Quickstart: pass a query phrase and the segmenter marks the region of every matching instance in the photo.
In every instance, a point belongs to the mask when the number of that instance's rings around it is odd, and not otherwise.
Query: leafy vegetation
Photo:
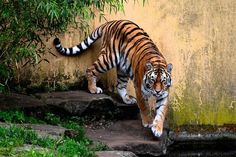
[[[76,140],[65,137],[60,138],[56,139],[52,139],[48,137],[39,137],[35,132],[35,131],[27,129],[22,127],[18,127],[14,125],[9,126],[11,127],[0,127],[0,155],[15,156],[13,155],[24,156],[66,156],[71,157],[75,156],[82,157],[90,157],[95,156],[94,153],[88,146],[89,143],[87,143],[83,141],[76,141]],[[25,150],[21,151],[18,151],[14,148],[23,146],[25,144],[30,144],[34,146],[30,149]],[[41,147],[46,149],[39,149],[36,147]]]
[[[38,64],[43,61],[49,62],[47,60],[42,58],[43,54],[50,51],[45,47],[44,40],[50,36],[55,34],[55,32],[61,32],[66,30],[69,25],[78,28],[81,32],[86,33],[89,28],[89,21],[95,17],[95,11],[99,13],[100,18],[104,17],[105,8],[109,8],[112,11],[116,12],[123,9],[124,4],[124,0],[86,0],[82,1],[78,0],[33,0],[29,1],[21,0],[14,1],[8,0],[1,0],[0,3],[0,71],[0,92],[7,90],[12,82],[18,82],[16,75],[17,69],[25,68],[26,64]]]
[[[95,143],[95,144],[86,137],[83,128],[83,120],[79,117],[64,118],[64,119],[52,113],[46,113],[45,119],[40,119],[36,117],[30,116],[25,115],[23,111],[0,111],[0,121],[8,122],[4,128],[4,125],[0,126],[0,156],[2,155],[9,156],[36,157],[40,156],[44,157],[65,156],[72,157],[76,156],[80,157],[86,157],[95,156],[93,151],[106,150],[109,148],[105,144],[101,143]],[[11,124],[14,123],[33,123],[47,123],[55,125],[59,125],[66,128],[73,130],[74,136],[69,136],[65,135],[57,139],[53,139],[49,137],[39,137],[35,131],[29,129],[19,125]],[[25,145],[25,144],[29,144],[33,146],[26,150],[20,151],[16,151],[16,147],[21,147]],[[37,147],[42,147],[40,149]]]
[[[34,123],[32,124],[41,123],[45,123],[45,122],[39,119],[32,116],[25,116],[24,112],[22,111],[0,111],[0,121],[6,122],[17,123]]]

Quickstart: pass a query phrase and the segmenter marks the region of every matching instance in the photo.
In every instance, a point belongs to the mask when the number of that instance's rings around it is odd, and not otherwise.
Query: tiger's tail
[[[85,50],[99,38],[101,37],[102,33],[102,29],[103,27],[101,26],[99,27],[92,32],[88,37],[79,44],[73,47],[68,48],[64,48],[61,44],[61,42],[59,38],[55,38],[53,42],[54,42],[55,47],[59,53],[66,56],[79,55],[81,53]]]

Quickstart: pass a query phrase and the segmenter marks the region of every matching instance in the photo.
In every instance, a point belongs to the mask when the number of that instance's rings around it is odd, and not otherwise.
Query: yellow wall
[[[227,123],[236,123],[236,52],[235,54],[236,46],[236,0],[148,0],[144,7],[141,0],[138,4],[131,0],[125,6],[125,13],[111,14],[106,15],[107,20],[122,19],[128,19],[133,21],[143,28],[150,36],[164,55],[166,59],[174,65],[173,74],[174,85],[171,89],[170,117],[172,124],[180,125],[185,124],[214,124],[221,125]],[[49,78],[59,73],[72,76],[66,81],[74,82],[81,76],[85,74],[85,70],[96,58],[98,54],[99,44],[97,44],[79,57],[64,57],[59,55],[53,50],[51,51],[58,56],[56,57],[49,54],[45,57],[50,60],[50,64],[43,63],[36,67],[37,71],[34,69],[30,76],[33,83],[48,80],[44,78]],[[58,35],[63,39],[63,45],[68,47],[80,42],[78,30],[72,29],[65,34]],[[112,91],[115,84],[115,70],[108,73],[110,77],[106,77],[108,74],[103,75],[103,79]],[[105,21],[100,22],[96,18],[91,26],[94,28]],[[49,39],[48,44],[52,47],[52,39]],[[129,90],[131,94],[134,93],[130,85]],[[66,80],[62,79],[62,82]]]

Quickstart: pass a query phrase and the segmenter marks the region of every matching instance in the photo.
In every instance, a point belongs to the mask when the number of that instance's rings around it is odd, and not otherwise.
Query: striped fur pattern
[[[151,127],[154,135],[158,137],[162,135],[163,124],[167,108],[168,89],[171,85],[171,76],[172,64],[167,64],[165,59],[156,46],[145,31],[136,24],[130,21],[125,20],[109,21],[96,29],[86,39],[76,46],[69,48],[63,48],[60,41],[58,38],[54,39],[54,44],[58,52],[65,56],[78,55],[88,48],[93,43],[99,38],[101,38],[102,48],[99,57],[93,64],[93,65],[86,70],[86,74],[88,82],[88,88],[91,93],[102,93],[103,91],[101,88],[96,86],[96,78],[99,73],[103,73],[115,67],[117,70],[117,90],[123,101],[127,104],[132,104],[137,103],[140,110],[143,125],[146,127]],[[157,114],[155,118],[151,117],[149,104],[148,103],[148,98],[154,95],[157,99],[157,105],[162,106],[157,109]],[[126,88],[129,79],[133,80],[136,92],[136,99],[128,94]]]

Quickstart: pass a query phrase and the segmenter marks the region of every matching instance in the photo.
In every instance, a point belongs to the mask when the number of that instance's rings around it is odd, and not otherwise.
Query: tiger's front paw
[[[147,128],[151,128],[153,124],[152,125],[152,120],[151,116],[147,115],[145,116],[141,114],[142,122],[143,127]]]
[[[143,127],[148,128],[152,128],[153,124],[149,123],[143,123]]]
[[[160,138],[163,132],[163,128],[159,126],[156,124],[155,126],[154,124],[151,128],[152,132],[154,135],[155,136],[159,138],[159,136]]]
[[[95,87],[93,88],[89,88],[90,93],[94,94],[98,94],[103,93],[103,90],[99,87]]]
[[[124,98],[122,98],[124,102],[125,103],[130,105],[131,104],[136,104],[137,102],[135,97],[134,99],[134,97],[127,94],[126,95]]]

